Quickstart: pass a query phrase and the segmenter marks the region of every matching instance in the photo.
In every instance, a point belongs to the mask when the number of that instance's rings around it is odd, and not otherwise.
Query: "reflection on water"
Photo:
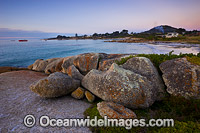
[[[83,53],[95,52],[96,53],[132,53],[139,54],[143,53],[145,54],[149,54],[153,53],[160,54],[168,53],[173,50],[175,54],[184,53],[192,53],[197,54],[200,50],[200,49],[199,45],[192,45],[173,43],[162,43],[158,44],[136,43],[124,43],[108,42],[104,42],[104,40],[70,40],[56,41],[58,40],[44,41],[38,40],[34,39],[36,40],[30,40],[27,42],[22,42],[6,40],[0,40],[0,66],[16,66],[25,67],[31,64],[37,59],[45,59],[57,57],[63,57],[75,55]]]

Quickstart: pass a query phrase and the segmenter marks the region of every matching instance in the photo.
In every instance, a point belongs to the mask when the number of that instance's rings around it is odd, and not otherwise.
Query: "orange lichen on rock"
[[[85,62],[86,66],[86,69],[88,72],[90,63],[91,59],[90,61],[91,56],[87,56],[85,57],[86,63]]]
[[[99,112],[102,117],[107,116],[108,118],[117,119],[129,119],[127,118],[131,119],[130,118],[132,119],[137,117],[135,113],[131,110],[119,104],[112,102],[107,102],[103,101],[105,102],[101,102],[97,104],[97,108]]]
[[[70,76],[72,76],[72,72],[71,69],[72,71],[72,66],[71,66],[67,68],[67,74]]]
[[[63,61],[65,59],[61,59],[56,66],[55,69],[56,72],[61,72],[62,71],[62,67]]]
[[[200,66],[196,64],[192,63],[187,60],[189,57],[187,58],[179,58],[171,60],[166,61],[164,62],[159,66],[163,74],[162,76],[165,83],[167,87],[167,92],[175,96],[182,96],[188,99],[192,98],[196,99],[200,99],[200,77]],[[194,61],[198,61],[199,57],[198,57],[194,59],[198,59]]]
[[[91,93],[89,91],[85,91],[85,95],[87,99],[89,102],[93,102],[95,100],[95,96]]]
[[[79,87],[74,91],[72,92],[71,96],[77,99],[81,99],[85,96],[84,95],[85,90],[83,88]]]
[[[77,57],[73,62],[74,66],[83,74],[85,75],[86,74],[91,70],[93,69],[97,69],[99,57],[99,54],[95,53],[88,53],[86,54],[82,54],[77,56]]]

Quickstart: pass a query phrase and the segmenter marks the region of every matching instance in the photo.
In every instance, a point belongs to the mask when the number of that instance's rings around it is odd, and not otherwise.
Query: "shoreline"
[[[200,45],[200,41],[198,40],[187,40],[189,41],[181,40],[171,40],[167,41],[157,40],[148,40],[141,38],[133,38],[129,37],[119,38],[91,38],[93,37],[81,38],[72,37],[70,38],[66,38],[68,39],[64,38],[60,39],[56,38],[52,38],[42,39],[40,39],[45,41],[56,40],[107,40],[103,42],[112,42],[127,43],[147,43],[151,44],[166,43],[174,43],[187,44],[191,44]]]
[[[60,116],[58,117],[74,116],[82,118],[92,117],[95,115],[101,118],[105,115],[113,113],[118,115],[113,116],[109,116],[109,118],[119,118],[117,117],[128,118],[123,111],[121,114],[121,109],[129,110],[130,114],[134,114],[134,117],[147,119],[150,115],[153,118],[167,117],[181,122],[179,111],[172,118],[171,113],[182,110],[188,112],[183,114],[181,117],[187,120],[186,122],[191,121],[195,124],[198,124],[194,118],[198,118],[194,113],[200,109],[200,108],[196,108],[200,101],[195,99],[200,96],[189,88],[195,88],[199,80],[198,76],[199,72],[199,65],[200,52],[197,56],[188,54],[176,56],[171,52],[165,55],[143,54],[133,55],[94,53],[87,53],[58,59],[54,58],[43,60],[36,60],[33,64],[28,67],[29,71],[15,71],[1,74],[1,91],[2,103],[8,102],[9,107],[5,104],[2,104],[2,113],[5,117],[3,118],[9,122],[13,122],[15,125],[18,124],[18,128],[5,124],[5,129],[15,129],[15,131],[19,131],[25,126],[16,122],[23,116],[25,116],[26,111],[23,114],[19,113],[13,115],[13,110],[16,112],[21,112],[21,109],[25,110],[29,112],[33,111],[33,115],[37,118],[43,113],[47,113],[51,117]],[[3,67],[9,70],[19,69],[23,69],[25,68],[7,67]],[[103,114],[101,109],[110,109]],[[175,78],[178,86],[172,84]],[[59,128],[54,130],[61,130],[66,131],[66,129]],[[147,94],[152,94],[152,96],[147,99]],[[95,127],[100,131],[105,129],[96,127]],[[11,116],[16,121],[10,121]],[[64,90],[65,91],[57,91],[57,88]],[[172,110],[170,113],[166,108],[166,107]],[[74,85],[68,85],[70,81]],[[105,106],[99,106],[105,102]],[[189,99],[193,97],[196,101]],[[19,108],[18,105],[19,105],[25,108]],[[194,74],[189,72],[194,70]],[[111,91],[106,91],[108,87]],[[89,128],[86,128],[87,132],[89,132]],[[37,125],[33,128],[38,129]],[[186,88],[188,90],[183,90],[182,88]],[[71,107],[66,109],[67,105]],[[195,77],[191,76],[193,75],[198,75]],[[183,77],[191,77],[191,79]],[[126,95],[130,93],[134,95]],[[29,131],[29,127],[25,130]],[[138,93],[137,90],[142,90]],[[107,100],[106,98],[113,97]],[[187,94],[189,90],[190,95]],[[114,126],[112,129],[116,130]],[[144,95],[143,90],[146,92]],[[133,132],[135,129],[131,129]],[[132,118],[133,116],[128,115]],[[191,82],[191,84],[186,83]],[[21,104],[16,104],[17,102]],[[144,102],[149,104],[144,104]]]
[[[121,38],[123,39],[119,38],[121,39],[114,39],[107,41],[103,41],[106,42],[111,42],[126,43],[147,43],[152,44],[167,43],[176,43],[185,44],[189,44],[200,45],[200,42],[190,42],[177,40],[171,41],[167,41],[153,40],[145,40],[141,39],[129,38],[131,39]]]
[[[0,66],[0,75],[2,73],[14,71],[25,70],[30,70],[28,68],[20,67],[4,66]]]
[[[19,66],[15,67],[17,66],[0,66],[0,75],[2,73],[14,71],[26,70],[30,70],[31,69],[27,68],[32,65],[28,65],[26,66],[21,66],[21,67]],[[117,54],[113,53],[109,54],[111,53],[98,53],[100,54],[115,55],[125,55],[123,56],[127,55],[125,56],[132,55],[139,55],[141,54],[133,53],[128,53],[124,54],[120,53]],[[187,46],[177,46],[174,48],[183,48],[187,47],[188,48]],[[59,57],[59,59],[64,58],[62,59],[67,58],[72,56],[68,56],[64,57]],[[83,55],[88,53],[81,53],[83,54],[77,54],[79,55]],[[49,58],[47,59],[41,59],[44,60],[52,59],[54,58]],[[199,53],[195,54],[193,52],[192,54],[196,55]],[[154,45],[158,45],[156,44],[151,44]],[[191,54],[189,53],[184,53],[187,54]],[[176,55],[180,55],[178,54],[173,54]],[[148,54],[146,55],[150,55],[152,54]],[[31,71],[35,71],[33,70],[31,70]],[[157,54],[160,55],[162,54]],[[190,47],[192,47],[191,45]]]

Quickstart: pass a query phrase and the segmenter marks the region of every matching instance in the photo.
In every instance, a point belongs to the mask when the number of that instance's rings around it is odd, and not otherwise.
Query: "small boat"
[[[20,42],[27,42],[29,40],[17,40]]]

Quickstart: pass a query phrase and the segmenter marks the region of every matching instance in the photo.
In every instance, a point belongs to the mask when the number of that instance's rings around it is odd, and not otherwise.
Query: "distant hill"
[[[20,37],[18,38],[23,37],[30,37],[41,38],[45,38],[57,36],[59,34],[64,34],[62,33],[52,33],[37,31],[30,31],[20,30],[16,30],[5,28],[0,28],[0,38],[7,37]],[[72,35],[74,36],[75,34],[66,33],[65,35],[71,36]]]
[[[158,26],[151,29],[147,31],[141,33],[152,34],[165,34],[171,32],[176,32],[180,30],[186,31],[184,30],[186,29],[172,27],[167,25],[160,25],[162,26]]]

